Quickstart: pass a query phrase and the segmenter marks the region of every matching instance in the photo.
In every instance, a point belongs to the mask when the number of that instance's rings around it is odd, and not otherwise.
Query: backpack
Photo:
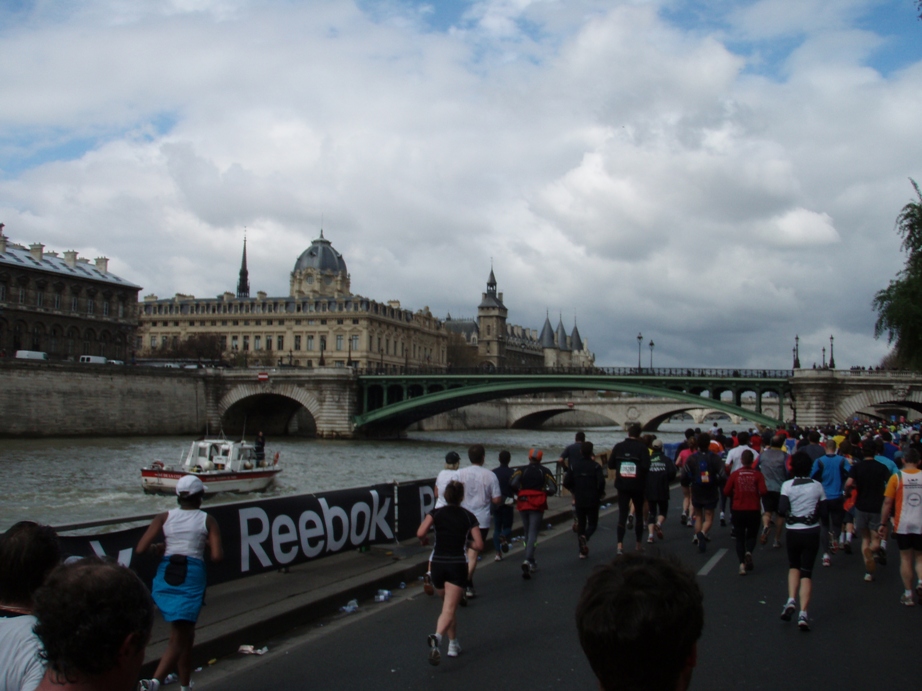
[[[697,471],[694,475],[693,482],[696,486],[703,487],[709,487],[716,482],[716,478],[712,477],[709,465],[709,454],[705,453],[699,453],[697,461]]]

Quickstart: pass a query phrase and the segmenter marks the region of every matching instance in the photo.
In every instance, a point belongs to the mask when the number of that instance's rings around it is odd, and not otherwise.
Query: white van
[[[84,355],[80,355],[79,362],[83,364],[106,364],[108,360],[104,357],[100,356]]]
[[[47,353],[40,351],[21,350],[17,350],[14,357],[18,359],[39,360],[47,361],[49,358]]]

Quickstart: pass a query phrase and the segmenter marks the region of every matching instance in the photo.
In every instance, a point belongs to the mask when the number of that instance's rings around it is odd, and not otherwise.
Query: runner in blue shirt
[[[848,460],[836,453],[837,443],[830,437],[825,443],[825,455],[815,459],[809,477],[822,483],[826,497],[827,513],[822,516],[822,524],[825,535],[824,542],[825,549],[822,560],[823,567],[831,566],[831,555],[836,553],[838,549],[838,536],[841,531],[844,518],[844,487],[847,480],[850,467]]]

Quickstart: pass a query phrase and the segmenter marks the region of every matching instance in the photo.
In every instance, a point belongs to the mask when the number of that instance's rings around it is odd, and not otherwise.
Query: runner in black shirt
[[[642,542],[643,529],[642,516],[646,478],[650,465],[650,451],[640,438],[641,428],[637,422],[628,426],[628,438],[614,446],[609,461],[609,468],[616,472],[614,485],[618,492],[619,513],[617,529],[617,546],[618,554],[623,554],[623,543],[629,513],[633,516],[637,551],[643,551]],[[633,502],[633,513],[630,511]]]

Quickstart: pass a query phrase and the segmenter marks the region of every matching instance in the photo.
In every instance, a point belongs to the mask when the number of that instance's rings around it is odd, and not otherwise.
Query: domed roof
[[[329,241],[324,238],[322,229],[320,238],[314,240],[309,248],[304,251],[298,258],[294,267],[294,271],[299,271],[311,268],[320,270],[347,273],[346,264],[341,254],[334,249]]]

